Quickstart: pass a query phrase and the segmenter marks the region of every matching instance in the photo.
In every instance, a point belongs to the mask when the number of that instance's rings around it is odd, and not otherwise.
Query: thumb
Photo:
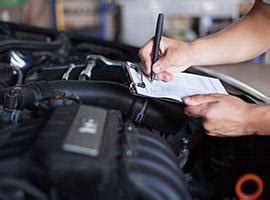
[[[166,68],[170,67],[171,64],[170,60],[171,61],[170,55],[166,54],[165,55],[159,58],[157,62],[156,60],[155,64],[154,62],[152,68],[154,73],[160,73],[166,70]]]
[[[218,95],[212,94],[207,94],[203,95],[195,95],[183,98],[183,102],[187,105],[192,106],[197,106],[201,104],[212,103],[212,102],[216,102],[218,101],[217,96],[218,98]]]

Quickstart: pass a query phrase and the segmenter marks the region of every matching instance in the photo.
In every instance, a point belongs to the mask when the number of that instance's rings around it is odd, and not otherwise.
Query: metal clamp
[[[122,67],[122,63],[121,61],[113,60],[112,60],[100,55],[98,55],[92,54],[94,55],[89,55],[87,56],[87,60],[94,60],[103,62],[105,65],[110,66],[115,66]]]
[[[85,69],[81,72],[79,76],[79,80],[89,80],[91,79],[92,71],[96,64],[95,60],[89,60]]]
[[[73,64],[70,64],[70,66],[67,71],[63,74],[62,79],[63,80],[68,80],[70,75],[74,68],[75,68],[77,67]]]
[[[141,123],[144,117],[146,109],[148,104],[148,100],[145,100],[144,104],[143,105],[138,114],[136,114],[134,121],[135,119],[135,122]]]

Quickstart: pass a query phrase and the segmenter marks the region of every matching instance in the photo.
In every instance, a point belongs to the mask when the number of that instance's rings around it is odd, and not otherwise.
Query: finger
[[[143,65],[142,66],[143,71],[147,74],[150,74],[151,72],[152,65],[151,54],[153,46],[153,41],[152,39],[150,40],[139,50],[139,54],[138,54],[140,58]]]
[[[165,82],[168,82],[173,80],[174,76],[170,73],[166,71],[161,72],[163,73],[156,74],[156,76],[155,76],[157,80],[161,80]]]
[[[173,58],[174,60],[174,53],[169,50],[167,50],[167,52],[160,57],[159,57],[158,61],[153,64],[153,72],[158,73],[160,73],[166,70],[171,67],[174,63]]]
[[[151,55],[145,52],[141,52],[140,50],[139,56],[141,60],[142,65],[142,69],[144,72],[144,73],[149,75],[151,72],[152,61],[151,60]]]
[[[210,121],[203,119],[203,124],[202,125],[204,130],[208,135],[213,134],[211,135],[216,134],[213,130],[214,130],[213,126],[214,125],[208,122]]]
[[[190,106],[186,107],[184,111],[186,115],[197,118],[203,117],[207,106],[207,104],[203,104],[203,105],[194,106]]]
[[[170,73],[166,71],[162,72],[164,73],[162,81],[167,82],[169,82],[173,80],[173,75]]]
[[[152,69],[151,65],[152,66],[151,56],[146,55],[144,58],[144,59],[145,60],[141,59],[142,60],[141,64],[142,62],[142,69],[145,74],[148,75],[151,73]]]
[[[219,99],[217,98],[221,96],[220,95],[214,94],[204,94],[202,95],[194,95],[186,97],[182,99],[184,103],[184,104],[192,106],[196,106],[201,104],[217,102]]]
[[[205,133],[209,136],[213,137],[217,137],[217,134],[213,133],[212,133],[205,131]]]

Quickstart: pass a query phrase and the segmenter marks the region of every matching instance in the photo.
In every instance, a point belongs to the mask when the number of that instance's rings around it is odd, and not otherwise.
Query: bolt
[[[190,141],[186,138],[182,138],[181,141],[182,145],[187,145],[189,142]]]
[[[132,151],[131,150],[127,150],[126,153],[127,156],[132,156]]]

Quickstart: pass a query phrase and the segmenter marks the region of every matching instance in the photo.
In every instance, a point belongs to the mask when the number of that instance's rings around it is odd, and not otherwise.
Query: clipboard
[[[140,64],[136,63],[127,62],[124,64],[130,81],[129,87],[131,92],[135,95],[147,97],[163,99],[163,100],[177,102],[182,102],[182,98],[188,96],[199,94],[210,94],[212,93],[227,94],[227,92],[222,84],[219,79],[198,75],[187,73],[174,73],[174,80],[167,82],[160,81],[156,80],[151,81],[149,77],[142,72]]]

